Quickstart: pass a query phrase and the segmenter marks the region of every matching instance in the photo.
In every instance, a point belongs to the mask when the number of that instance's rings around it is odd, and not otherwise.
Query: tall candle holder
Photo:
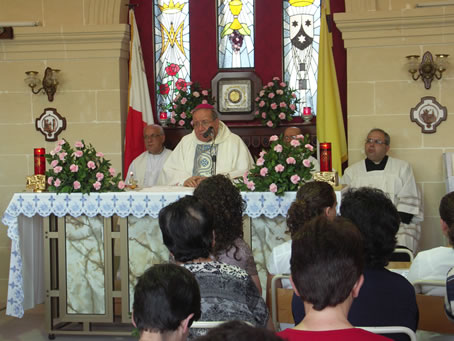
[[[303,109],[302,118],[305,124],[310,124],[313,117],[313,115],[311,111],[311,107],[304,107]]]
[[[46,167],[45,158],[45,148],[34,148],[34,175],[26,177],[26,188],[29,190],[33,190],[33,192],[41,192],[45,191],[46,187],[46,180],[45,171]]]
[[[327,182],[333,186],[338,186],[338,176],[337,172],[332,170],[332,163],[331,142],[323,142],[319,144],[320,156],[320,172],[314,172],[314,180]]]

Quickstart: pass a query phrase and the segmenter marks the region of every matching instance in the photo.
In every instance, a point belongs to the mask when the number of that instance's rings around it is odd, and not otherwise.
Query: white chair
[[[291,305],[293,293],[292,289],[277,288],[277,283],[283,279],[289,279],[291,275],[279,274],[278,275],[274,275],[271,281],[271,310],[272,320],[275,330],[278,331],[280,330],[280,323],[288,323],[292,324],[294,323],[291,310]]]
[[[200,329],[210,329],[215,328],[225,323],[230,321],[194,321],[191,326],[191,328]],[[253,324],[247,321],[241,321],[251,326],[255,326]]]
[[[393,334],[400,333],[408,335],[410,339],[410,341],[416,341],[416,335],[414,331],[407,327],[401,326],[382,326],[380,327],[356,327],[370,332],[371,332],[375,334]]]
[[[413,263],[414,256],[411,250],[410,250],[406,248],[402,248],[396,247],[393,253],[400,254],[404,254],[408,255],[410,264],[412,261]]]

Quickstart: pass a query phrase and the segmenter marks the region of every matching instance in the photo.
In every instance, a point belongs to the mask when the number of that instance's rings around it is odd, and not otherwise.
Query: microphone
[[[214,134],[214,130],[212,126],[211,126],[203,133],[203,137],[206,138],[209,136],[213,136]]]

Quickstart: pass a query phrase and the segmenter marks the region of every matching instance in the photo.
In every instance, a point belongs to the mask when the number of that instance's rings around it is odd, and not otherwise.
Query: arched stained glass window
[[[178,89],[186,85],[184,83],[190,81],[190,49],[189,26],[189,0],[155,0],[154,7],[155,16],[154,21],[155,56],[156,84],[157,88],[156,92],[157,108],[168,111],[171,107],[171,103]]]
[[[234,68],[254,68],[254,0],[218,0],[217,12],[218,24],[218,66],[223,69]]]
[[[289,85],[293,89],[297,90],[297,95],[300,101],[298,112],[301,112],[303,107],[311,107],[313,113],[317,114],[317,86],[319,45],[320,37],[320,0],[285,0],[283,3],[283,43],[284,79]]]

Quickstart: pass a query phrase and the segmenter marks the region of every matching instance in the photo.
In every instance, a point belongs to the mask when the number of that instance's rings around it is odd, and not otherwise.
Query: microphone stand
[[[214,133],[215,132],[211,133],[212,138],[212,142],[210,148],[210,153],[212,160],[211,173],[212,177],[214,175],[216,175],[216,160],[217,162],[216,148],[214,148],[215,144],[215,137]],[[213,148],[215,153],[213,155]]]

